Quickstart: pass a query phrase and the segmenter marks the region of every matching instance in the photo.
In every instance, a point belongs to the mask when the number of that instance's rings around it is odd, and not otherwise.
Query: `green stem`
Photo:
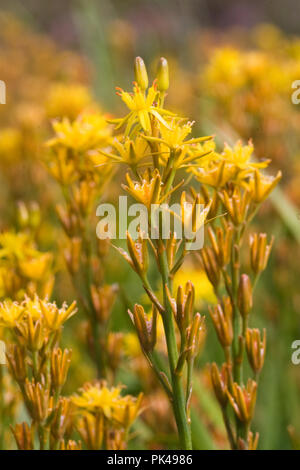
[[[165,248],[161,240],[159,240],[158,253],[161,270],[163,286],[165,312],[163,315],[163,322],[166,339],[171,377],[173,397],[172,403],[180,441],[181,446],[185,449],[192,450],[191,430],[187,419],[185,398],[184,391],[181,381],[181,377],[175,373],[178,357],[178,352],[172,311],[166,291],[165,286],[169,286],[169,279],[168,266],[166,257]]]

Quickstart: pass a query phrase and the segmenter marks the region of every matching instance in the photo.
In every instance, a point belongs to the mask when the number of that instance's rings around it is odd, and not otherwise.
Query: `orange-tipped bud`
[[[258,204],[262,203],[269,195],[281,179],[282,174],[280,170],[275,177],[263,174],[256,169],[254,173],[254,178],[249,181],[249,186],[253,200]]]
[[[258,234],[256,233],[250,236],[250,255],[251,267],[254,273],[257,275],[263,271],[266,267],[269,258],[273,243],[275,237],[272,237],[270,242],[271,243],[267,244],[267,235],[264,233],[260,233]]]
[[[133,313],[129,311],[128,312],[135,326],[139,339],[142,349],[147,353],[151,352],[156,344],[157,330],[157,309],[153,305],[152,313],[152,317],[149,321],[143,307],[141,305],[135,304],[134,308]]]
[[[230,372],[227,364],[223,364],[220,372],[216,363],[212,363],[210,370],[212,383],[215,394],[218,401],[222,407],[226,406],[228,401],[228,397],[227,393],[229,384],[230,376]]]
[[[219,195],[222,201],[225,208],[228,212],[230,218],[235,226],[239,226],[247,220],[248,210],[250,206],[251,199],[251,195],[250,191],[244,190],[243,192],[239,187],[235,187],[233,192],[231,195],[227,190],[223,190]]]
[[[34,430],[33,425],[29,427],[28,423],[24,422],[20,424],[16,424],[13,428],[11,425],[11,429],[15,439],[17,446],[19,450],[33,450],[34,448]]]
[[[70,366],[71,362],[72,351],[67,349],[63,351],[59,348],[52,350],[51,359],[51,380],[53,391],[60,390],[63,386],[66,380],[68,371]]]
[[[204,270],[209,280],[215,289],[217,289],[220,281],[220,270],[214,252],[211,248],[208,247],[201,250],[200,251],[200,255]]]
[[[254,412],[256,402],[257,388],[257,383],[249,378],[246,388],[244,385],[241,386],[236,383],[233,383],[231,393],[227,392],[228,397],[231,405],[237,417],[241,422],[245,423],[249,423],[252,419]]]
[[[194,309],[195,289],[193,284],[189,281],[185,284],[185,289],[183,290],[182,286],[178,286],[176,300],[172,297],[167,285],[165,286],[168,298],[177,324],[180,331],[184,331],[190,324],[192,320],[193,316]]]
[[[251,310],[253,305],[252,292],[252,288],[250,279],[248,275],[246,274],[242,274],[240,278],[240,280],[238,290],[238,307],[242,317],[244,318],[247,317]]]
[[[229,223],[225,230],[219,227],[216,230],[216,235],[213,230],[209,225],[208,229],[208,233],[214,254],[218,264],[221,268],[225,266],[229,263],[231,255],[231,251],[233,232],[233,227]]]
[[[210,306],[209,311],[211,317],[219,340],[223,347],[227,347],[231,345],[233,338],[232,313],[232,308],[230,300],[228,297],[223,299],[223,305],[219,304],[212,309]]]
[[[199,353],[203,344],[206,334],[205,317],[200,315],[199,313],[196,313],[191,324],[187,330],[187,335],[186,348],[188,351],[187,360],[195,358]]]
[[[93,304],[99,323],[103,324],[108,321],[111,312],[115,301],[118,290],[118,286],[115,284],[111,285],[103,285],[97,288],[95,285],[91,285],[91,295]]]
[[[147,239],[142,237],[141,232],[137,241],[134,241],[128,231],[127,233],[127,244],[128,250],[130,255],[133,268],[139,276],[143,279],[147,271],[148,267],[148,258]]]
[[[60,398],[51,423],[51,433],[55,440],[56,441],[60,441],[64,436],[66,430],[71,420],[71,402],[69,398],[64,397],[60,397]]]
[[[77,429],[82,439],[88,450],[98,450],[102,448],[104,436],[104,417],[103,413],[96,413],[95,417],[91,414],[87,414],[80,419],[77,425]]]
[[[64,255],[67,266],[71,274],[75,274],[79,271],[81,256],[81,248],[82,242],[81,238],[77,237],[72,237],[69,244],[69,248],[64,251]]]
[[[25,398],[28,410],[32,419],[40,424],[44,423],[52,411],[53,402],[52,397],[50,397],[49,389],[45,388],[41,383],[33,381],[29,382],[27,378],[25,385],[24,392]]]
[[[6,356],[8,364],[10,371],[14,378],[19,384],[24,383],[27,375],[27,371],[25,359],[26,356],[25,347],[17,345],[12,345],[8,351]]]
[[[249,362],[252,368],[255,373],[259,373],[263,366],[265,357],[266,349],[266,329],[263,330],[263,338],[261,339],[260,331],[257,329],[250,329],[248,328],[246,332],[246,349]]]

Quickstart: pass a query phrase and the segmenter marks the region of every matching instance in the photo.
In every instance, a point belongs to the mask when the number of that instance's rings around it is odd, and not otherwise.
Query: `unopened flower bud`
[[[142,58],[140,57],[136,57],[135,61],[134,66],[135,79],[138,85],[141,89],[143,91],[145,91],[148,87],[148,76],[146,67],[144,62]]]
[[[158,89],[160,92],[164,92],[168,90],[169,86],[169,74],[168,63],[166,59],[162,57],[161,57],[158,64],[157,75],[157,85]]]

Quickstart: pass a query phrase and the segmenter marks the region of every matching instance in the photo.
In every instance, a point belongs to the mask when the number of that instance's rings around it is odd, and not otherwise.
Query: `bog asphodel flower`
[[[247,184],[248,189],[251,193],[253,200],[258,204],[262,203],[268,196],[276,186],[280,180],[282,176],[281,170],[280,172],[279,170],[276,176],[265,175],[257,170],[255,170],[253,178],[252,176]]]
[[[69,84],[55,83],[50,87],[46,102],[47,115],[51,118],[57,118],[64,116],[70,119],[74,119],[86,108],[93,102],[88,88],[80,84],[74,83]]]
[[[72,122],[68,118],[64,118],[61,120],[57,120],[53,122],[53,128],[56,134],[56,136],[47,142],[48,147],[59,146],[63,146],[71,149],[77,152],[85,152],[89,150],[97,149],[107,144],[107,142],[111,135],[111,129],[108,125],[104,115],[97,113],[85,113]]]
[[[26,232],[14,232],[8,231],[0,234],[0,285],[3,291],[3,295],[14,298],[18,298],[26,292],[29,284],[33,285],[34,289],[41,295],[46,288],[48,294],[50,294],[52,289],[52,284],[54,279],[52,269],[53,255],[49,252],[42,252],[38,250],[31,236]]]
[[[129,174],[127,172],[126,177],[128,185],[122,185],[123,189],[125,189],[134,199],[143,204],[149,209],[151,206],[151,204],[160,204],[161,184],[161,177],[158,170],[154,170],[153,174],[151,175],[147,172],[144,173],[141,178],[141,182],[137,181],[133,181]]]
[[[65,302],[59,309],[54,301],[53,303],[40,299],[37,295],[32,299],[26,296],[24,301],[20,303],[6,301],[0,305],[0,320],[3,325],[7,327],[12,328],[17,326],[22,328],[26,324],[29,329],[35,328],[35,322],[41,322],[41,325],[49,331],[54,331],[59,329],[69,318],[75,314],[77,310],[75,301],[68,307]]]
[[[24,306],[20,305],[19,303],[10,301],[8,300],[0,304],[0,326],[4,327],[11,328],[15,327],[16,323],[20,321],[24,315],[25,310]]]
[[[154,103],[158,93],[155,81],[152,86],[148,89],[147,94],[143,92],[135,81],[133,84],[133,93],[126,92],[121,88],[117,87],[117,93],[121,98],[129,109],[130,113],[122,119],[111,119],[109,122],[116,124],[116,130],[126,124],[125,135],[126,136],[130,135],[134,129],[136,132],[136,126],[149,134],[151,131],[151,117],[153,117],[159,121],[164,127],[169,127],[163,116],[175,116],[174,114],[162,108],[157,107]]]
[[[108,388],[105,382],[97,382],[93,384],[85,384],[79,394],[73,396],[72,399],[73,403],[79,408],[95,414],[102,412],[105,417],[109,420],[114,421],[125,428],[129,427],[135,419],[139,413],[142,396],[142,393],[136,398],[130,395],[122,396],[121,394],[122,386]]]
[[[140,165],[145,163],[145,159],[151,157],[151,152],[149,148],[148,143],[139,135],[134,141],[128,137],[123,141],[116,138],[112,140],[111,145],[117,153],[108,152],[103,150],[99,151],[108,158],[108,160],[118,163],[122,163],[127,165],[134,169],[135,169]]]
[[[257,162],[251,161],[251,157],[253,153],[254,149],[253,143],[250,140],[247,145],[243,145],[241,141],[239,141],[232,147],[225,143],[224,152],[221,154],[221,158],[225,160],[225,162],[233,165],[241,171],[246,173],[242,173],[241,177],[256,169],[262,168],[266,168],[269,164],[271,160],[266,160],[261,162]]]

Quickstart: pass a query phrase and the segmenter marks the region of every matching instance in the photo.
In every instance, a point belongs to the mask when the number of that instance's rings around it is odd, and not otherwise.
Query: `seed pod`
[[[212,383],[216,397],[222,407],[224,407],[227,405],[228,399],[227,393],[229,384],[229,375],[230,373],[228,369],[228,365],[224,363],[222,367],[220,372],[217,365],[214,361],[211,366],[210,370]]]
[[[25,359],[26,355],[25,351],[25,347],[13,344],[9,350],[6,355],[9,368],[15,380],[19,383],[24,383],[27,375]]]
[[[244,385],[241,386],[234,382],[232,386],[232,390],[231,393],[227,392],[228,397],[231,405],[237,417],[241,422],[245,423],[249,423],[253,416],[256,402],[257,388],[257,383],[249,378],[246,388]]]
[[[63,351],[59,348],[52,350],[51,361],[51,378],[53,390],[60,390],[63,386],[66,380],[69,367],[70,367],[72,352],[71,350],[66,349],[62,352]]]
[[[153,305],[152,313],[152,317],[149,321],[143,307],[141,305],[135,304],[133,314],[129,309],[128,312],[135,326],[139,339],[142,349],[147,353],[152,351],[156,343],[156,339],[157,331],[156,332],[157,324],[157,309]]]
[[[251,282],[249,276],[245,274],[241,274],[240,281],[238,289],[238,307],[241,314],[243,318],[246,318],[252,308],[253,303]]]
[[[261,339],[260,331],[257,329],[252,329],[248,328],[246,332],[246,349],[249,362],[252,368],[255,373],[259,373],[263,366],[265,357],[266,347],[266,329],[263,330],[263,338]]]
[[[211,317],[219,340],[223,347],[225,348],[231,345],[233,338],[232,313],[232,308],[231,303],[229,297],[223,298],[223,305],[219,304],[213,308],[209,307],[209,312]]]
[[[257,275],[263,271],[266,267],[270,254],[274,239],[274,237],[272,237],[270,242],[271,243],[267,244],[267,235],[264,233],[260,233],[258,234],[256,233],[252,235],[251,234],[249,243],[250,245],[250,255],[251,267],[254,273]]]
[[[33,450],[34,448],[34,430],[33,425],[29,427],[28,423],[24,422],[20,424],[16,424],[13,428],[11,425],[11,430],[14,436],[17,446],[19,450]]]

